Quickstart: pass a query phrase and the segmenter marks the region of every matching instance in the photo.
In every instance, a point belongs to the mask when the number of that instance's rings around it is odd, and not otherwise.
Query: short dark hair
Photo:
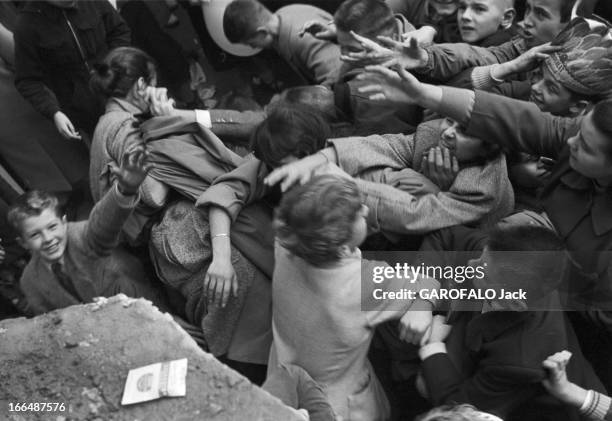
[[[489,254],[495,261],[500,273],[504,273],[503,279],[496,279],[495,282],[503,282],[509,280],[509,289],[523,288],[527,293],[528,300],[542,297],[559,286],[561,282],[568,263],[568,257],[564,243],[554,231],[545,227],[532,225],[520,225],[500,224],[489,231],[487,243]]]
[[[149,83],[157,76],[157,70],[155,62],[148,54],[138,48],[130,47],[119,47],[110,51],[101,62],[95,64],[90,76],[90,86],[93,91],[105,97],[109,97],[114,96],[122,98],[126,96],[137,80],[142,76]]]
[[[338,8],[334,15],[334,21],[337,29],[346,32],[353,31],[359,35],[371,38],[381,35],[385,35],[392,36],[397,29],[397,24],[393,12],[387,3],[383,0],[345,0]]]
[[[325,266],[336,261],[341,257],[342,249],[353,236],[353,227],[362,205],[362,199],[356,184],[353,180],[331,175],[316,176],[307,183],[301,186],[295,187],[283,195],[281,202],[276,211],[275,227],[277,236],[280,244],[292,253],[317,267]]]
[[[334,122],[338,120],[338,115],[339,111],[335,105],[334,92],[321,85],[308,85],[304,86],[296,86],[285,89],[280,95],[280,101],[278,105],[283,106],[286,104],[300,104],[309,106],[315,108],[320,111],[322,115],[326,118],[328,122]]]
[[[255,35],[258,27],[265,25],[271,16],[271,12],[257,0],[233,0],[227,7],[224,13],[223,20],[223,28],[225,35],[230,42],[235,43],[242,43],[248,40]]]
[[[267,117],[254,131],[251,138],[251,147],[256,157],[272,168],[280,166],[282,159],[291,155],[300,158],[313,154],[323,148],[326,142],[331,136],[330,126],[319,111],[309,106],[298,104],[273,107]]]
[[[28,218],[40,216],[44,210],[49,209],[53,210],[59,218],[61,214],[58,198],[53,194],[45,191],[37,190],[32,190],[21,195],[16,200],[9,208],[7,215],[7,219],[9,223],[15,230],[21,234],[21,226],[23,221]]]
[[[605,149],[607,159],[612,161],[612,99],[606,99],[595,104],[595,105],[592,111],[592,120],[596,129],[605,135],[608,139],[607,147]]]

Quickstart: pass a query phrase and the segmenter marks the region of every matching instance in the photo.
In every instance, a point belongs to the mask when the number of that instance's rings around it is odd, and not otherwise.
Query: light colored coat
[[[301,37],[299,33],[304,24],[309,21],[328,22],[333,19],[332,15],[323,10],[310,5],[300,4],[293,4],[278,9],[275,13],[280,19],[280,26],[278,38],[275,48],[279,55],[309,84],[320,84],[329,87],[337,81],[341,65],[340,56],[340,49],[338,45],[331,42],[318,39],[308,33]]]
[[[514,206],[514,193],[508,177],[505,157],[501,155],[480,165],[461,168],[449,190],[417,195],[402,186],[414,179],[414,172],[406,172],[407,167],[419,172],[423,153],[438,143],[441,135],[440,120],[420,124],[415,135],[393,134],[343,138],[330,140],[336,150],[340,167],[353,176],[370,210],[367,222],[374,228],[389,232],[408,234],[420,234],[455,225],[466,224],[489,226],[511,213]],[[379,172],[372,176],[372,170]]]
[[[368,351],[376,325],[402,317],[412,304],[413,300],[374,300],[372,291],[381,286],[361,276],[373,272],[373,266],[387,267],[386,263],[362,259],[360,250],[348,251],[330,267],[316,268],[277,244],[275,248],[276,265],[273,280],[273,324],[274,338],[269,367],[273,368],[278,364],[293,364],[303,368],[322,387],[338,418],[347,421],[378,421],[389,419],[389,403],[367,357]],[[434,279],[422,278],[416,281],[405,278],[394,277],[385,280],[384,289],[388,291],[435,289],[440,286]]]

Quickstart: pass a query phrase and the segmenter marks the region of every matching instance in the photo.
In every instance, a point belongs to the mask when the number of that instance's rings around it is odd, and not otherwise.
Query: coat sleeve
[[[239,140],[246,142],[248,141],[252,132],[266,117],[265,111],[246,111],[224,110],[210,110],[211,126],[211,131],[225,141],[227,138]]]
[[[437,44],[427,48],[428,56],[428,61],[425,67],[417,71],[439,81],[446,81],[455,76],[464,70],[477,66],[484,66],[497,63],[501,63],[509,61],[517,57],[524,52],[527,48],[523,40],[516,38],[498,46],[486,48],[471,45],[464,43]]]
[[[104,2],[96,2],[99,6],[103,15],[104,24],[106,32],[106,42],[109,51],[117,47],[126,46],[131,46],[131,31],[121,16],[112,6],[108,1]]]
[[[351,175],[356,175],[361,172],[377,168],[390,168],[398,170],[414,167],[412,160],[414,153],[414,139],[412,135],[406,135],[395,134],[391,135],[375,135],[364,137],[352,137],[333,139],[329,141],[335,149],[338,157],[338,163],[341,168]]]
[[[263,182],[268,173],[265,165],[253,157],[252,159],[248,159],[235,169],[218,177],[208,189],[200,195],[196,202],[196,207],[203,207],[216,206],[226,211],[233,221],[235,221],[242,209],[247,205],[261,198],[266,194],[267,190]]]
[[[423,361],[422,368],[430,399],[434,406],[453,403],[463,403],[470,404],[484,411],[493,410],[504,417],[516,404],[518,394],[521,400],[528,400],[526,387],[531,383],[538,383],[542,378],[542,373],[537,370],[524,367],[479,367],[471,377],[464,379],[447,354],[439,352],[430,356]]]
[[[428,194],[418,197],[412,194],[390,186],[357,179],[355,180],[364,197],[365,203],[370,210],[368,217],[368,222],[374,229],[406,234],[420,234],[456,225],[473,223],[477,222],[493,210],[499,204],[494,191],[494,184],[483,183],[482,179],[466,176],[465,171],[478,171],[474,168],[461,170],[464,174],[459,173],[458,178],[449,191],[443,191],[436,194]],[[472,182],[462,182],[461,178],[468,178]]]
[[[330,87],[338,80],[341,65],[340,56],[340,50],[338,45],[328,41],[320,40],[310,35],[303,36],[293,35],[294,41],[292,44],[293,53],[300,57],[300,61],[306,64],[314,76],[315,83]]]
[[[61,110],[59,103],[54,93],[43,83],[44,71],[38,49],[36,45],[35,34],[25,23],[19,21],[14,34],[15,48],[15,85],[20,94],[41,114],[47,118],[51,119],[56,112]]]
[[[403,299],[399,300],[391,299],[381,299],[379,294],[378,290],[394,292],[407,290],[415,292],[415,299],[420,299],[418,293],[422,290],[431,290],[438,289],[440,285],[438,281],[432,278],[421,276],[415,279],[410,276],[404,276],[391,270],[392,277],[384,277],[383,282],[375,282],[374,276],[383,276],[380,274],[385,274],[385,269],[393,269],[385,261],[377,261],[362,259],[362,308],[366,313],[366,317],[370,326],[375,326],[390,320],[395,320],[399,319],[408,311],[415,300],[411,299]]]
[[[117,245],[119,240],[119,236],[124,224],[132,212],[139,200],[139,196],[129,197],[121,195],[115,185],[111,188],[93,208],[83,233],[83,242],[89,250],[90,253],[96,256],[108,256]]]
[[[463,89],[444,87],[442,104],[438,110],[441,114],[449,117],[467,126],[466,134],[479,138],[485,141],[499,144],[509,150],[544,156],[557,157],[565,145],[566,141],[578,131],[580,119],[556,117],[540,111],[536,104],[505,97],[481,91],[474,92]]]

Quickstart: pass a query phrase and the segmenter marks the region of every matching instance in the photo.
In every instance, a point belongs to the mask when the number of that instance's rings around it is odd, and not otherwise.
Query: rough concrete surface
[[[11,319],[0,322],[0,420],[210,420],[214,421],[237,420],[270,420],[289,421],[301,419],[296,412],[205,352],[166,314],[162,314],[149,302],[142,299],[135,300],[119,295],[96,303],[71,307],[46,314],[32,319]],[[154,363],[188,357],[187,397],[169,398],[122,407],[120,403],[128,370]],[[66,404],[65,412],[9,412],[9,403],[57,402]]]

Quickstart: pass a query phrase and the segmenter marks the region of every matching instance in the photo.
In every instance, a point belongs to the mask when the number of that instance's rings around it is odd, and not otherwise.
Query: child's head
[[[277,105],[283,107],[289,104],[295,105],[298,104],[309,106],[318,110],[328,121],[332,122],[338,120],[338,111],[335,104],[335,95],[333,91],[326,87],[321,85],[307,85],[303,86],[297,86],[286,89],[274,98],[269,104],[270,110]]]
[[[386,4],[384,0],[345,0],[338,8],[334,15],[334,21],[337,31],[337,39],[343,54],[362,51],[363,47],[350,35],[351,30],[357,34],[377,42],[377,36],[398,37],[398,24],[390,7]]]
[[[275,226],[276,234],[281,245],[295,255],[318,267],[327,265],[337,261],[345,250],[357,247],[364,241],[367,234],[366,218],[368,211],[362,203],[362,198],[354,181],[333,175],[321,175],[313,178],[306,184],[294,188],[284,194],[276,213]]]
[[[8,221],[19,234],[18,240],[21,245],[33,253],[37,253],[44,260],[48,262],[58,261],[63,256],[67,242],[67,224],[65,216],[61,216],[57,197],[47,192],[34,190],[20,196],[9,209],[7,217]]]
[[[274,36],[269,27],[269,23],[273,16],[272,12],[269,10],[257,0],[233,0],[227,7],[224,13],[223,20],[223,30],[228,40],[233,43],[244,44],[248,45],[254,48],[270,48],[274,40]]]
[[[457,19],[460,33],[463,41],[469,43],[475,43],[479,42],[501,30],[512,25],[516,13],[514,7],[514,0],[460,0],[457,15]]]
[[[137,92],[145,93],[147,86],[156,86],[157,80],[157,71],[155,62],[148,54],[139,49],[131,47],[119,47],[110,51],[100,63],[96,64],[94,69],[91,73],[90,84],[93,91],[105,97],[117,97],[121,98],[136,97]]]
[[[458,163],[467,163],[490,160],[498,156],[502,151],[500,146],[491,142],[485,142],[479,138],[467,135],[464,128],[457,122],[451,119],[447,118],[441,121],[440,126],[441,131],[439,145],[449,150],[457,159]]]
[[[433,409],[417,418],[416,421],[502,421],[499,417],[479,411],[474,406],[464,404],[455,406],[449,405],[441,406]]]
[[[435,12],[438,16],[443,17],[449,17],[453,15],[457,11],[458,7],[458,0],[429,0],[429,5]]]
[[[331,129],[322,114],[315,109],[305,105],[295,104],[285,104],[272,108],[267,117],[254,131],[251,137],[251,147],[256,157],[266,164],[269,168],[275,168],[315,153],[324,147],[326,142],[331,136]]]
[[[553,41],[558,34],[562,31],[571,19],[572,10],[576,0],[527,0],[524,19],[521,23],[523,30],[523,34],[527,41],[527,44],[531,47]]]
[[[539,71],[533,81],[531,92],[531,101],[536,103],[542,110],[556,115],[573,117],[582,114],[590,109],[591,105],[610,95],[612,91],[612,39],[608,34],[607,28],[603,27],[590,30],[587,22],[576,23],[570,25],[567,37],[562,35],[554,42],[564,47],[561,51],[550,54],[541,66]]]

